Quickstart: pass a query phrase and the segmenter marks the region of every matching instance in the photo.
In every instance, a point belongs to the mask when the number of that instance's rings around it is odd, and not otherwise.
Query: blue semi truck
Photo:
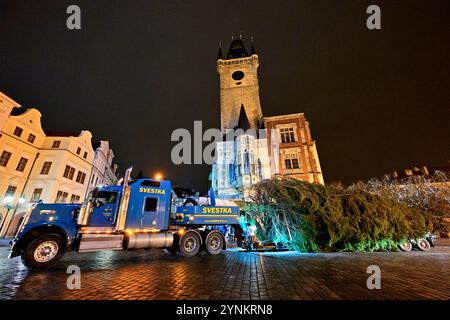
[[[90,252],[104,250],[127,250],[157,248],[166,249],[173,254],[178,253],[187,257],[194,256],[202,249],[214,256],[227,247],[224,235],[221,231],[221,226],[239,224],[240,211],[238,206],[214,206],[176,205],[170,181],[147,179],[130,180],[132,168],[128,168],[121,185],[101,186],[94,189],[82,204],[52,204],[38,203],[28,210],[11,247],[10,258],[21,256],[24,264],[31,269],[42,269],[54,266],[65,252]]]

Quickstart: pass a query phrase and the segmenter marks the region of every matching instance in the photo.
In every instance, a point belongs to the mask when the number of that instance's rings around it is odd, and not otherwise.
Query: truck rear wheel
[[[195,232],[191,231],[193,232],[186,232],[181,238],[179,244],[179,251],[182,255],[186,257],[190,257],[194,256],[198,253],[201,244],[199,235]]]
[[[224,238],[222,234],[218,231],[216,230],[212,230],[214,231],[209,232],[206,238],[205,243],[205,248],[208,253],[212,255],[215,255],[220,253],[224,245]]]
[[[419,250],[424,251],[429,251],[431,247],[430,243],[425,239],[419,239],[417,243],[417,246]]]
[[[411,251],[413,247],[411,242],[407,239],[405,241],[399,244],[400,249],[403,251],[407,252]]]
[[[45,269],[50,267],[56,264],[60,259],[62,255],[63,251],[63,242],[62,238],[58,235],[54,234],[50,234],[39,237],[30,242],[25,249],[22,255],[22,261],[24,265],[30,269]]]

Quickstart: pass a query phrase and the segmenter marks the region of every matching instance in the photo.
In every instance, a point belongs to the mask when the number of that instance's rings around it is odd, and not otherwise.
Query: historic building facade
[[[308,122],[303,113],[268,117],[263,117],[259,93],[258,73],[259,59],[252,40],[250,54],[247,50],[242,39],[234,39],[231,43],[227,54],[224,56],[220,47],[217,62],[217,69],[220,80],[220,101],[221,129],[224,136],[224,141],[217,142],[216,151],[217,158],[212,167],[211,178],[211,184],[219,198],[249,198],[252,185],[266,179],[287,176],[314,183],[324,183],[315,142],[312,138]],[[230,132],[236,133],[230,139]],[[242,134],[236,134],[237,129]]]
[[[117,170],[117,165],[113,164],[114,154],[113,150],[110,148],[109,141],[101,140],[95,147],[95,153],[93,163],[93,168],[90,180],[89,186],[89,190],[91,190],[97,186],[102,185],[109,185],[116,184],[117,180],[116,172]]]
[[[87,129],[77,133],[57,132],[45,132],[41,125],[41,113],[35,108],[16,107],[11,109],[1,131],[0,140],[0,236],[13,234],[17,227],[19,219],[31,204],[40,201],[51,203],[78,203],[84,200],[90,184],[90,179],[98,162],[95,161],[95,153],[92,146],[92,135]],[[115,181],[110,168],[109,171],[102,162],[100,171],[106,170],[104,182]],[[106,151],[110,158],[106,163],[106,167],[110,166],[112,159],[112,151]]]

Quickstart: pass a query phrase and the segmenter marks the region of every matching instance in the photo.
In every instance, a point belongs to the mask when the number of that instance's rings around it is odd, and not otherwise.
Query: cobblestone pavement
[[[327,254],[273,253],[250,253],[231,250],[216,256],[201,255],[193,258],[186,258],[170,255],[161,250],[136,251],[132,252],[106,252],[75,254],[67,254],[55,268],[48,271],[30,272],[21,263],[20,258],[7,259],[8,247],[0,247],[0,299],[446,299],[450,299],[450,246],[439,246],[428,252],[390,253],[386,252],[370,253],[333,253]],[[66,270],[69,265],[78,265],[81,269],[81,290],[68,290],[66,285],[67,277]],[[366,284],[368,266],[376,264],[381,268],[381,290],[368,290]]]

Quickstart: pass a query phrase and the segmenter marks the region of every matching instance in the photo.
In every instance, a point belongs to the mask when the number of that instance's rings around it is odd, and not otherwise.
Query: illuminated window
[[[33,192],[31,197],[30,202],[38,202],[41,198],[41,197],[43,190],[42,188],[35,188]]]
[[[16,186],[10,186],[12,185],[8,186],[7,190],[5,194],[5,197],[12,196],[10,197],[14,197],[14,196],[16,192],[17,188]]]
[[[80,196],[78,195],[72,194],[71,196],[70,203],[79,203],[80,201]]]
[[[63,191],[58,191],[57,194],[55,202],[58,203],[65,203],[67,199],[68,195],[68,193]]]

